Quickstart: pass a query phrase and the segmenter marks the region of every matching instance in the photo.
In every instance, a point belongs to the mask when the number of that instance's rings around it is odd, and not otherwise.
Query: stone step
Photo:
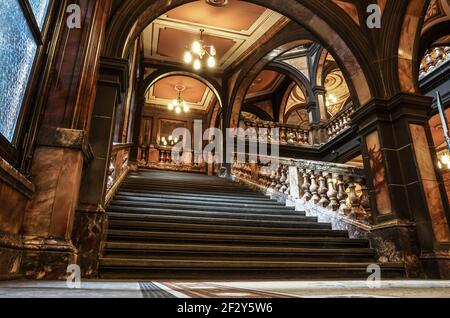
[[[222,215],[214,216],[212,212],[210,215],[201,214],[195,215],[191,213],[187,216],[181,213],[176,211],[172,214],[165,214],[163,212],[159,215],[142,212],[132,212],[131,208],[127,208],[130,212],[127,213],[109,212],[110,219],[115,220],[127,220],[153,222],[167,222],[187,224],[201,224],[213,226],[227,225],[242,226],[285,228],[304,228],[331,229],[331,225],[326,223],[318,223],[316,218],[303,217],[299,216],[294,221],[294,217],[288,221],[283,220],[279,221],[274,219],[266,220],[262,217],[258,219],[254,218],[247,219],[243,218],[239,218],[239,214],[234,217],[229,217]]]
[[[181,242],[176,244],[162,243],[141,243],[119,242],[108,242],[105,247],[105,257],[109,258],[113,257],[124,258],[147,258],[164,257],[164,259],[203,260],[204,259],[225,260],[261,260],[310,261],[359,261],[364,262],[373,260],[375,254],[373,250],[368,248],[324,249],[326,248],[318,249],[291,247],[278,247],[264,246],[260,247],[241,245],[242,246],[228,245],[219,245],[206,241],[201,244],[189,244]]]
[[[348,231],[332,231],[329,226],[327,228],[307,227],[306,226],[293,228],[283,227],[266,227],[250,225],[243,226],[242,224],[236,225],[214,225],[206,224],[167,222],[162,221],[160,222],[147,222],[140,220],[129,220],[122,218],[110,218],[110,229],[133,230],[157,230],[180,231],[186,231],[196,233],[224,233],[270,235],[299,236],[311,236],[334,237],[348,237]]]
[[[158,242],[175,243],[179,242],[194,243],[199,243],[207,241],[219,244],[234,245],[240,246],[241,244],[249,246],[289,246],[309,248],[343,248],[347,247],[354,248],[369,248],[369,244],[368,240],[356,239],[351,239],[343,237],[324,237],[320,236],[312,237],[311,236],[303,237],[284,236],[280,234],[279,236],[242,234],[212,233],[173,232],[161,231],[148,231],[126,230],[109,230],[108,235],[108,241],[111,242],[117,241],[122,242]]]
[[[218,209],[211,207],[206,208],[189,206],[182,209],[177,207],[173,208],[163,206],[157,209],[157,206],[151,207],[130,206],[122,205],[117,205],[115,201],[108,209],[109,212],[113,212],[129,214],[161,215],[174,216],[179,216],[215,218],[224,218],[263,221],[285,221],[300,222],[304,221],[309,222],[317,222],[317,217],[306,217],[305,213],[299,212],[290,213],[275,211],[271,214],[267,212],[262,212],[251,210],[247,212],[243,209],[236,210]]]
[[[153,191],[149,192],[136,190],[132,191],[131,190],[125,191],[121,189],[117,192],[117,196],[123,196],[145,198],[172,199],[194,200],[205,201],[209,200],[212,202],[251,202],[261,204],[267,203],[270,204],[278,204],[272,200],[268,197],[262,196],[253,198],[243,197],[238,194],[231,196],[221,196],[205,194],[192,194],[180,192],[174,193],[169,193],[161,191]]]
[[[299,262],[277,261],[244,261],[202,260],[181,260],[153,259],[101,258],[100,263],[101,268],[100,273],[100,278],[114,278],[119,276],[125,278],[150,278],[157,279],[170,277],[172,279],[206,279],[204,277],[222,279],[288,279],[301,279],[313,278],[332,279],[368,278],[367,268],[372,264],[367,262]],[[400,264],[381,264],[383,278],[398,278],[404,276],[404,267]]]
[[[268,201],[262,202],[254,202],[254,200],[242,201],[244,200],[236,200],[232,201],[228,200],[219,201],[219,200],[204,199],[202,200],[194,198],[187,197],[183,199],[173,198],[145,197],[126,195],[117,195],[114,197],[114,201],[133,202],[142,202],[146,204],[176,204],[182,206],[218,206],[218,207],[222,206],[242,208],[256,208],[271,209],[273,208],[288,211],[295,211],[295,209],[284,205],[280,203]]]

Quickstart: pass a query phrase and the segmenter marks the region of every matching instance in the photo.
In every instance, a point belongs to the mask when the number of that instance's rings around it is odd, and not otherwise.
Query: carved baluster
[[[359,205],[360,207],[360,200],[356,192],[356,186],[353,178],[350,178],[350,182],[348,188],[349,193],[348,198],[351,206],[351,210],[349,216],[352,218],[358,219],[357,218],[360,212]]]
[[[311,184],[310,189],[312,196],[311,200],[316,204],[320,201],[320,197],[318,193],[319,186],[318,186],[316,178],[315,171],[311,171],[310,174],[310,179]]]
[[[330,202],[327,196],[328,190],[327,185],[327,181],[325,177],[324,173],[320,173],[319,178],[319,190],[318,190],[320,197],[319,205],[325,208],[330,204]]]
[[[361,189],[362,193],[360,198],[361,202],[360,204],[362,209],[364,213],[363,218],[362,216],[363,221],[370,223],[372,222],[372,217],[370,199],[369,191],[366,185],[364,179],[361,185]]]
[[[285,166],[282,166],[280,169],[280,176],[279,183],[277,186],[278,191],[282,193],[283,193],[287,190],[286,181],[288,180],[287,175],[285,168]]]
[[[333,176],[330,172],[327,177],[328,188],[328,192],[327,194],[330,201],[329,208],[333,211],[337,211],[339,208],[339,203],[337,197],[338,193],[336,190],[335,183],[333,179]]]
[[[310,181],[310,177],[308,171],[305,169],[304,168],[302,172],[303,174],[303,186],[302,184],[303,194],[304,192],[302,199],[305,201],[310,201],[312,197],[312,195],[310,189],[311,186]]]
[[[338,194],[337,195],[337,199],[339,203],[339,214],[344,215],[348,214],[349,210],[347,205],[346,200],[348,196],[345,190],[345,185],[342,174],[337,177],[337,190]]]

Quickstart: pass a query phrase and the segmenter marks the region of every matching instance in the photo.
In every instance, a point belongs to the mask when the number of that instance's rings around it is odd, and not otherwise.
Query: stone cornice
[[[4,159],[0,158],[0,180],[6,183],[13,188],[18,191],[22,194],[29,198],[31,198],[35,191],[35,187],[33,183],[20,173],[8,163]]]

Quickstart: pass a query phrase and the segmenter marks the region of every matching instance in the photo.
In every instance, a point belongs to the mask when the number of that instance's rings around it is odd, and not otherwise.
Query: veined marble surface
[[[365,281],[272,281],[250,282],[164,282],[160,281],[143,284],[135,282],[83,281],[80,289],[70,289],[65,282],[57,281],[13,281],[0,283],[0,298],[129,298],[162,297],[159,295],[168,295],[178,298],[321,298],[371,298],[375,297],[388,298],[450,298],[450,281],[427,281],[383,281],[380,288],[369,288]],[[145,290],[141,286],[147,286]]]

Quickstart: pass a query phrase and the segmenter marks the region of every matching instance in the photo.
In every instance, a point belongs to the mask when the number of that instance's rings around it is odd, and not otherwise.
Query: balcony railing
[[[420,68],[420,81],[426,77],[434,72],[450,61],[450,47],[436,47],[427,51],[421,63]]]
[[[364,170],[346,165],[323,162],[282,158],[278,160],[278,166],[274,170],[271,165],[266,165],[259,163],[242,163],[235,161],[232,167],[232,173],[234,178],[259,188],[271,195],[282,200],[299,203],[305,208],[320,209],[324,211],[354,222],[368,225],[372,223],[371,205]],[[265,162],[274,158],[259,156],[260,160],[265,158]]]
[[[318,147],[331,141],[351,128],[351,115],[354,113],[355,109],[352,103],[350,103],[335,116],[326,122],[312,127],[302,127],[278,123],[273,122],[259,121],[255,122],[250,120],[242,119],[246,129],[254,128],[259,139],[260,137],[260,129],[266,129],[270,141],[271,136],[273,136],[272,129],[279,129],[280,144],[301,147]]]

